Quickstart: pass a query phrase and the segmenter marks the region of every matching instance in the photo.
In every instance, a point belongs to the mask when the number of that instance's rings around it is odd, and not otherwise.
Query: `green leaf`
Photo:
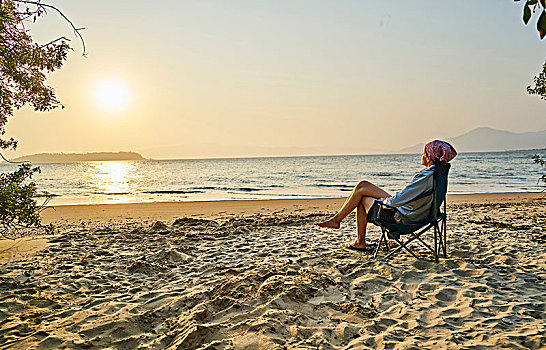
[[[544,10],[537,21],[537,29],[539,33],[541,40],[546,36],[546,13]]]
[[[540,2],[543,8],[546,8],[546,0],[540,0]]]
[[[525,5],[524,7],[523,20],[525,24],[529,24],[528,23],[531,17],[531,10],[529,6]]]
[[[537,0],[528,0],[527,3],[528,6],[530,6],[534,5],[539,1]]]

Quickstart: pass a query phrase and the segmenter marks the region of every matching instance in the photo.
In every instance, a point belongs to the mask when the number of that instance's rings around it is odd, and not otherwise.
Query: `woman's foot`
[[[332,218],[323,222],[317,223],[318,226],[322,227],[338,229],[340,228],[340,222],[337,221]]]
[[[371,243],[365,244],[367,243],[360,244],[356,243],[352,243],[354,244],[346,244],[344,248],[347,249],[365,252],[370,252],[374,250],[375,248],[375,244]]]

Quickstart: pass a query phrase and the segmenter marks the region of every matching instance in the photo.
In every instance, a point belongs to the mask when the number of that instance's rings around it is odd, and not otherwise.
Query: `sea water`
[[[50,203],[55,205],[171,201],[189,201],[346,197],[359,181],[367,180],[383,188],[392,194],[402,189],[422,167],[419,154],[390,155],[381,155],[313,156],[253,158],[169,160],[119,161],[35,164],[41,168],[41,172],[33,177],[39,189],[44,190],[54,195]],[[544,189],[543,184],[537,181],[546,170],[533,162],[531,158],[535,153],[546,155],[544,150],[467,153],[460,154],[453,160],[449,178],[449,193],[528,192],[537,192]],[[0,164],[0,172],[10,171],[16,168],[11,164]]]

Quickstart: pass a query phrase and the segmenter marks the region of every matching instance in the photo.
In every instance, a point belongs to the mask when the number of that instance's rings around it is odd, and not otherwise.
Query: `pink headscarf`
[[[457,154],[454,148],[447,142],[438,140],[435,140],[430,142],[425,145],[425,151],[428,158],[432,161],[440,160],[439,161],[447,163],[453,159]]]

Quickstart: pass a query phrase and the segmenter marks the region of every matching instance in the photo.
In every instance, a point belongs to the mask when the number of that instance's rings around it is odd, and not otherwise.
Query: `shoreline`
[[[310,200],[332,200],[345,199],[350,194],[349,190],[345,196],[333,197],[328,196],[324,197],[311,195],[297,195],[286,197],[246,198],[228,199],[224,198],[216,199],[202,199],[172,200],[137,200],[122,202],[118,202],[114,200],[110,202],[102,202],[92,203],[78,202],[72,203],[70,202],[58,204],[51,204],[45,205],[46,208],[51,207],[85,206],[102,205],[116,205],[121,204],[125,205],[132,204],[144,204],[167,203],[197,203],[220,202],[238,202],[273,201]],[[456,199],[462,196],[478,196],[482,195],[487,196],[509,196],[507,197],[526,195],[533,196],[542,194],[542,195],[546,196],[546,189],[539,191],[521,191],[499,192],[488,192],[484,191],[478,192],[464,192],[448,193],[447,196]],[[61,196],[58,195],[53,195],[52,200]]]

